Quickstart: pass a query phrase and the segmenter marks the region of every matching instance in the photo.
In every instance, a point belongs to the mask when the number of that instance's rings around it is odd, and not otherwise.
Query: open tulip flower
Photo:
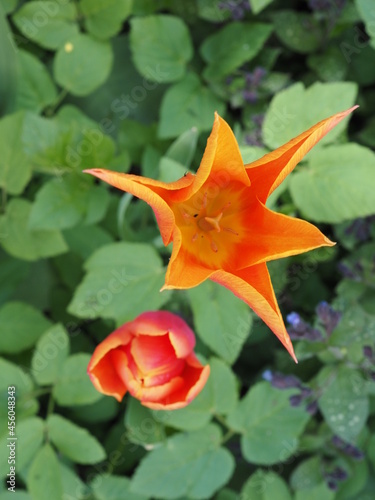
[[[251,307],[277,336],[295,360],[293,347],[280,312],[267,268],[266,262],[280,258],[298,254],[320,247],[334,244],[310,223],[269,210],[265,205],[267,199],[310,149],[356,107],[354,107],[322,121],[289,142],[252,163],[244,165],[236,140],[228,124],[217,113],[197,175],[189,174],[175,182],[167,183],[139,176],[114,172],[102,169],[91,169],[87,172],[122,190],[126,191],[148,203],[154,210],[164,244],[168,245],[173,240],[173,249],[163,289],[185,289],[197,286],[205,280],[210,279],[228,288]]]
[[[123,325],[111,334],[96,347],[88,366],[88,373],[96,389],[103,394],[114,396],[120,402],[127,391],[144,405],[154,410],[171,410],[183,408],[197,396],[204,386],[210,373],[209,365],[203,366],[197,358],[193,351],[195,344],[195,335],[186,323],[178,316],[167,311],[144,312],[134,320]]]

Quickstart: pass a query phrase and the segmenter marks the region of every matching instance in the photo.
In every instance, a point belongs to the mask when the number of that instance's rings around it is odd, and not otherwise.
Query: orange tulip
[[[134,175],[119,173],[101,169],[91,169],[87,172],[122,190],[126,191],[147,202],[154,211],[165,246],[173,240],[173,249],[163,289],[184,289],[196,286],[208,278],[228,288],[237,296],[246,302],[277,336],[296,362],[291,341],[287,332],[278,306],[265,262],[297,254],[320,247],[335,245],[314,226],[302,220],[271,211],[265,205],[267,198],[294,168],[309,150],[356,107],[354,107],[320,122],[279,148],[250,164],[244,165],[236,140],[228,124],[216,113],[214,124],[197,175],[188,174],[176,182],[167,183]]]
[[[134,397],[140,400],[143,405],[156,410],[170,410],[182,408],[188,404],[197,396],[204,386],[210,373],[209,365],[203,366],[197,358],[193,351],[195,344],[195,335],[186,323],[178,316],[167,311],[144,312],[134,320],[123,325],[112,333],[96,347],[88,366],[88,373],[96,389],[103,394],[114,396],[120,402],[127,391]]]

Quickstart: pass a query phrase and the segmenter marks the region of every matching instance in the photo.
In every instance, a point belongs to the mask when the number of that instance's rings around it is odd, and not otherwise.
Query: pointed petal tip
[[[324,241],[326,245],[327,246],[331,247],[336,245],[337,243],[332,241],[328,238],[325,235],[324,237]]]

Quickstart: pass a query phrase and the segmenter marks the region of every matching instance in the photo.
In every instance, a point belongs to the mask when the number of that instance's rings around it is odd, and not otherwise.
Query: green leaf
[[[141,494],[166,499],[175,499],[185,495],[193,499],[208,498],[229,480],[234,470],[234,459],[228,451],[220,446],[221,434],[220,429],[216,426],[211,424],[204,429],[194,432],[177,435],[169,439],[167,443],[152,451],[143,459],[132,480],[131,491]]]
[[[196,149],[198,138],[198,130],[194,127],[180,135],[170,146],[165,154],[165,157],[176,162],[183,165],[185,169],[189,168],[194,156]]]
[[[319,407],[323,414],[325,420],[335,434],[344,440],[350,442],[354,441],[363,428],[367,420],[369,413],[369,402],[368,397],[364,389],[365,383],[362,376],[358,371],[344,366],[340,366],[334,371],[330,372],[324,380],[324,391],[322,395],[319,399]]]
[[[18,0],[0,0],[0,4],[2,7],[6,15],[12,12],[16,7],[18,3]]]
[[[161,114],[158,131],[159,138],[169,138],[178,136],[190,128],[195,127],[201,132],[210,130],[213,124],[215,111],[222,115],[224,112],[224,104],[206,87],[202,86],[197,75],[193,74],[188,74],[185,79],[169,88],[166,92],[161,105]]]
[[[77,420],[86,424],[98,423],[102,423],[111,420],[115,418],[118,412],[119,408],[119,404],[115,398],[105,397],[107,398],[102,398],[95,402],[91,404],[86,405],[82,405],[72,408],[69,413],[71,415],[72,419]]]
[[[375,34],[374,15],[375,17],[374,3],[370,0],[355,0],[355,4],[361,18],[364,22],[367,34],[373,39],[375,39]]]
[[[123,22],[128,18],[132,11],[133,0],[80,0],[80,7],[85,18],[84,23],[87,31],[97,38],[102,39],[107,39],[112,37],[118,33],[121,29]]]
[[[2,253],[1,255],[0,268],[0,304],[4,303],[9,297],[13,295],[14,291],[17,289],[18,285],[26,279],[29,273],[30,269],[30,265],[29,263],[12,258]]]
[[[186,407],[178,410],[174,410],[170,412],[160,411],[152,411],[152,414],[158,422],[161,422],[168,426],[183,430],[194,430],[199,429],[208,424],[214,414],[225,415],[233,411],[238,401],[238,393],[236,377],[230,368],[222,361],[216,358],[211,358],[210,363],[211,370],[209,378],[201,393]]]
[[[0,352],[9,353],[17,353],[32,347],[41,336],[52,324],[35,308],[23,302],[9,302],[0,309]]]
[[[248,500],[291,500],[292,498],[287,485],[281,477],[272,471],[267,472],[263,470],[259,469],[251,475],[244,485],[241,491],[241,498]]]
[[[91,357],[89,354],[80,353],[72,355],[66,359],[59,374],[59,376],[53,389],[53,395],[59,405],[64,406],[75,406],[93,403],[103,397],[94,387],[91,382],[87,373],[87,367]]]
[[[57,51],[54,61],[54,75],[56,82],[73,95],[80,96],[88,95],[105,82],[108,77],[112,67],[113,56],[111,47],[109,43],[97,40],[88,35],[80,34],[69,38],[68,42]],[[91,63],[95,60],[95,64]]]
[[[302,490],[304,491],[309,490],[317,486],[322,482],[324,478],[322,472],[324,471],[324,467],[321,460],[320,456],[313,456],[301,462],[292,473],[290,480],[291,487],[295,490]]]
[[[33,354],[31,365],[33,376],[36,381],[39,385],[46,385],[53,384],[57,379],[62,368],[64,362],[68,356],[69,352],[69,337],[63,325],[57,324],[44,333],[44,334],[39,340]]]
[[[159,443],[165,440],[166,435],[165,434],[164,427],[159,421],[155,419],[152,411],[143,405],[137,400],[131,397],[128,402],[125,417],[125,424],[127,428],[129,440],[134,443],[140,444],[149,450],[155,443]]]
[[[63,493],[61,475],[58,460],[55,453],[49,444],[45,444],[44,446],[37,454],[29,469],[27,479],[27,486],[33,500],[50,500],[52,499],[59,500],[63,498]]]
[[[64,493],[63,500],[87,500],[89,494],[88,487],[72,469],[65,465],[60,462],[59,465],[61,477],[62,485]]]
[[[328,488],[327,483],[323,482],[318,485],[310,489],[306,490],[298,490],[295,496],[295,500],[335,500],[335,492]]]
[[[220,79],[230,74],[240,66],[246,62],[251,60],[257,55],[272,32],[272,26],[260,23],[246,23],[229,23],[218,32],[206,38],[201,47],[200,51],[203,58],[208,64],[203,73],[204,77],[208,80]]]
[[[251,9],[254,14],[258,14],[274,1],[275,0],[251,0]]]
[[[193,55],[193,49],[188,28],[182,19],[169,15],[153,15],[145,17],[136,17],[131,20],[130,45],[134,63],[139,72],[146,78],[159,83],[166,82],[172,82],[180,80],[185,74],[186,65],[191,59]]]
[[[78,33],[78,26],[76,22],[77,15],[76,8],[73,2],[62,2],[58,0],[52,1],[34,1],[25,3],[13,16],[13,21],[22,34],[26,37],[47,49],[58,49],[68,40]]]
[[[16,419],[16,435],[18,443],[22,443],[22,447],[18,447],[16,442],[16,468],[20,471],[24,469],[30,463],[41,446],[44,438],[44,421],[37,417],[32,417],[19,422]],[[9,447],[7,446],[10,442],[8,432],[0,440],[0,475],[4,478],[9,471],[9,465],[13,465],[8,463],[9,453]]]
[[[86,261],[85,266],[87,273],[84,279],[78,287],[68,309],[70,313],[83,318],[95,318],[99,317],[115,319],[118,325],[147,310],[157,310],[170,298],[170,292],[159,293],[164,281],[164,271],[160,257],[152,247],[146,244],[124,243],[117,242],[101,247]]]
[[[60,415],[54,414],[49,417],[47,421],[47,426],[49,437],[58,450],[64,455],[75,463],[84,464],[95,464],[105,459],[106,455],[105,451],[99,442],[87,430],[76,425]]]
[[[234,429],[242,433],[241,446],[245,459],[252,463],[268,465],[284,461],[294,453],[298,446],[298,438],[311,416],[301,408],[290,407],[289,397],[293,391],[276,389],[266,382],[261,382],[252,387],[228,419],[229,425]]]
[[[33,383],[31,377],[27,374],[18,366],[0,357],[0,399],[3,403],[0,407],[0,420],[2,423],[7,415],[6,401],[8,394],[8,386],[16,386],[17,408],[16,419],[21,419],[34,414],[38,411],[38,402],[32,397]]]
[[[24,199],[17,198],[13,198],[7,206],[6,214],[0,217],[0,235],[3,235],[0,241],[3,247],[9,254],[21,259],[32,261],[42,258],[54,256],[66,252],[68,248],[60,232],[56,230],[37,230],[33,231],[28,228],[28,221],[32,207],[31,203]]]
[[[229,290],[217,284],[210,281],[206,281],[199,286],[187,291],[193,311],[196,329],[201,339],[217,354],[229,363],[233,363],[237,358],[241,351],[243,345],[250,333],[252,322],[252,317],[249,307],[232,294]]]
[[[162,157],[159,162],[159,173],[158,180],[165,182],[173,182],[181,178],[185,175],[187,171],[186,167],[178,162],[167,157]]]
[[[348,64],[342,56],[341,50],[335,44],[331,47],[328,47],[324,53],[312,54],[307,60],[309,67],[313,69],[321,80],[326,81],[337,81],[344,80],[348,72]]]
[[[113,242],[113,237],[104,229],[98,226],[79,226],[63,231],[64,237],[71,251],[85,259],[86,259],[98,248]]]
[[[148,500],[145,496],[130,492],[131,481],[127,477],[123,477],[111,475],[98,475],[93,480],[91,484],[91,488],[94,492],[96,500],[122,500],[126,498],[126,500]]]
[[[31,212],[29,222],[29,227],[33,229],[66,229],[75,226],[85,218],[85,223],[92,224],[98,222],[105,214],[109,202],[108,191],[102,186],[94,186],[89,183],[87,178],[72,175],[61,178],[55,178],[43,184],[36,196]]]
[[[314,17],[309,14],[297,12],[290,10],[276,11],[272,16],[272,17],[276,34],[278,37],[286,46],[294,51],[302,53],[308,53],[316,51],[321,44],[324,37],[324,31],[321,23],[318,22]]]
[[[24,120],[24,113],[19,112],[8,116],[0,120],[0,148],[1,152],[0,161],[0,186],[6,190],[10,194],[21,194],[31,177],[31,166],[25,153],[22,142],[22,132]]]
[[[18,74],[16,97],[16,109],[27,109],[39,113],[47,106],[55,102],[57,98],[57,90],[45,65],[40,62],[35,56],[28,52],[19,49],[17,58],[19,75]]]
[[[308,219],[318,222],[337,223],[369,215],[375,213],[375,155],[370,149],[353,143],[336,146],[335,145],[312,152],[309,159],[309,166],[304,168],[293,174],[290,183],[290,188],[294,203]]]
[[[305,89],[302,83],[297,83],[280,92],[274,96],[267,111],[262,127],[263,138],[266,145],[271,149],[277,148],[322,120],[336,113],[349,108],[354,104],[357,92],[357,85],[350,82],[343,82],[321,83],[317,82]],[[344,130],[348,121],[348,117],[341,122],[320,141],[319,145],[326,144],[334,141]]]

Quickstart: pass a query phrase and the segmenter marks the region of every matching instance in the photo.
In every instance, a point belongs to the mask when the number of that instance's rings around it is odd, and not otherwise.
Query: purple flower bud
[[[290,396],[289,401],[291,406],[293,407],[297,407],[301,404],[303,399],[301,394],[298,394]]]
[[[365,345],[363,348],[363,355],[370,360],[373,360],[374,355],[372,347],[368,345]]]
[[[330,335],[336,327],[341,319],[341,313],[333,309],[327,302],[323,301],[318,304],[316,311],[318,317],[320,321],[323,325],[328,335]]]
[[[329,477],[335,480],[339,481],[343,481],[347,479],[348,478],[348,474],[344,468],[338,466],[332,471],[328,474]]]
[[[244,90],[243,92],[243,96],[244,100],[252,104],[256,102],[258,98],[258,95],[256,91],[252,90]]]
[[[274,373],[271,382],[272,386],[276,388],[283,389],[296,388],[300,388],[301,384],[300,380],[296,377],[292,375],[285,375],[278,373]]]
[[[338,486],[336,481],[329,479],[328,478],[327,483],[328,488],[334,491],[338,489],[337,488]]]
[[[302,321],[298,313],[294,312],[291,312],[291,313],[287,315],[287,319],[288,323],[294,327],[294,328],[298,326]]]
[[[311,415],[315,415],[318,410],[318,404],[316,400],[311,402],[306,406],[306,411]]]

